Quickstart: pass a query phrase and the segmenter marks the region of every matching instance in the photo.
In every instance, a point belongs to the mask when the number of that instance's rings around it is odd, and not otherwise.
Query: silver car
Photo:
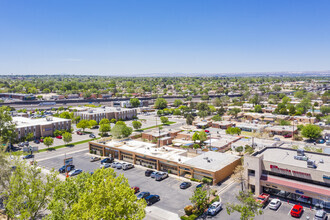
[[[123,164],[122,168],[124,169],[122,170],[127,170],[132,168],[135,166],[132,164],[125,163],[126,164]]]
[[[323,210],[318,210],[315,215],[314,218],[314,220],[323,220],[327,219],[327,213]]]
[[[122,169],[123,166],[124,165],[118,162],[116,166],[117,169]]]
[[[278,199],[272,199],[268,206],[270,208],[268,209],[276,210],[280,207],[281,203],[282,202]]]
[[[112,164],[112,168],[116,168],[118,163],[120,162],[113,162]]]
[[[212,215],[212,216],[216,215],[220,210],[221,212],[222,207],[222,203],[220,202],[214,202],[214,204],[213,202],[209,208],[208,207],[207,213],[208,215]]]
[[[100,165],[100,168],[108,168],[112,166],[111,163],[104,163]]]

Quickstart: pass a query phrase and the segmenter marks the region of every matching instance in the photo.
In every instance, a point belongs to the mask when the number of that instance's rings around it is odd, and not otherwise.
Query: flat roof
[[[294,156],[297,156],[297,151],[283,148],[265,148],[265,149],[258,153],[257,155],[263,155],[263,160],[294,166],[296,167],[307,168],[307,162],[302,160],[298,160],[294,159]],[[326,154],[317,153],[305,152],[305,156],[307,156],[309,160],[314,160],[318,168],[314,169],[310,168],[312,170],[316,170],[325,172],[329,173],[330,171],[330,155]],[[320,163],[320,160],[323,160],[323,163]]]
[[[280,132],[282,131],[291,132],[294,130],[292,129],[297,130],[297,125],[296,127],[288,126],[269,126],[271,127],[267,127],[266,130],[270,130]]]
[[[106,107],[104,108],[100,107],[98,108],[89,108],[85,111],[77,112],[79,114],[90,114],[105,113],[116,112],[129,111],[133,111],[134,109],[125,108],[117,107]]]
[[[193,167],[211,171],[215,172],[222,169],[226,166],[230,164],[239,159],[240,159],[240,157],[233,155],[224,153],[209,151],[183,162],[183,164],[192,166]]]
[[[12,117],[14,123],[15,121],[16,125],[16,128],[20,128],[29,126],[33,126],[42,125],[51,124],[55,122],[63,122],[72,121],[69,119],[65,119],[51,116],[49,117],[53,119],[49,121],[46,120],[47,118],[32,119],[32,118],[21,117],[17,116],[18,117]]]

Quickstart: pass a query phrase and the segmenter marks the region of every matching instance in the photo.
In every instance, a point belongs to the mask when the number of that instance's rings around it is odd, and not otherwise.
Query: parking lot
[[[161,181],[156,181],[150,177],[145,177],[145,169],[141,167],[136,167],[127,171],[119,170],[115,169],[117,174],[123,174],[128,180],[131,186],[138,186],[141,192],[146,190],[152,194],[156,194],[160,196],[160,201],[153,205],[171,212],[178,213],[183,213],[183,209],[186,205],[190,204],[189,198],[190,198],[197,184],[195,182],[190,188],[183,190],[180,189],[179,186],[183,181],[175,177],[171,176]],[[81,149],[77,149],[76,152],[63,154],[53,155],[49,154],[45,157],[40,158],[37,153],[35,160],[38,161],[38,165],[47,169],[53,168],[57,170],[62,166],[63,166],[65,155],[68,157],[73,157],[73,162],[77,170],[78,169],[82,169],[83,171],[90,172],[100,167],[100,161],[90,162],[90,155],[87,150]]]

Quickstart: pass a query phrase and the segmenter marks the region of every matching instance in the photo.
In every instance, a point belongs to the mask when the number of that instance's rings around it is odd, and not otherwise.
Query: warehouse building
[[[158,170],[167,172],[188,178],[193,178],[200,179],[207,178],[211,180],[214,185],[223,180],[232,174],[236,166],[240,164],[240,157],[229,154],[209,151],[201,154],[196,154],[193,156],[185,150],[176,148],[163,146],[164,147],[159,147],[155,144],[132,140],[126,141],[108,141],[105,139],[101,139],[101,140],[89,142],[89,146],[90,152],[101,155],[107,156],[111,155],[113,158],[140,165]]]
[[[330,209],[330,155],[326,154],[311,152],[305,152],[302,150],[295,150],[286,148],[274,147],[267,147],[251,155],[245,155],[244,160],[245,174],[247,178],[247,185],[249,189],[257,195],[263,192],[289,200],[329,209]]]

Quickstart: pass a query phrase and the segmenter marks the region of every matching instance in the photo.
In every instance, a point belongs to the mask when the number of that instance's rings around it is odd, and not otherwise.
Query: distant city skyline
[[[184,74],[194,73],[205,74],[224,73],[330,71],[330,46],[330,1],[324,0],[317,1],[275,0],[263,1],[259,0],[211,1],[174,0],[160,1],[145,0],[135,1],[79,1],[5,0],[0,2],[0,75],[21,74],[47,74],[134,75],[177,73]]]

